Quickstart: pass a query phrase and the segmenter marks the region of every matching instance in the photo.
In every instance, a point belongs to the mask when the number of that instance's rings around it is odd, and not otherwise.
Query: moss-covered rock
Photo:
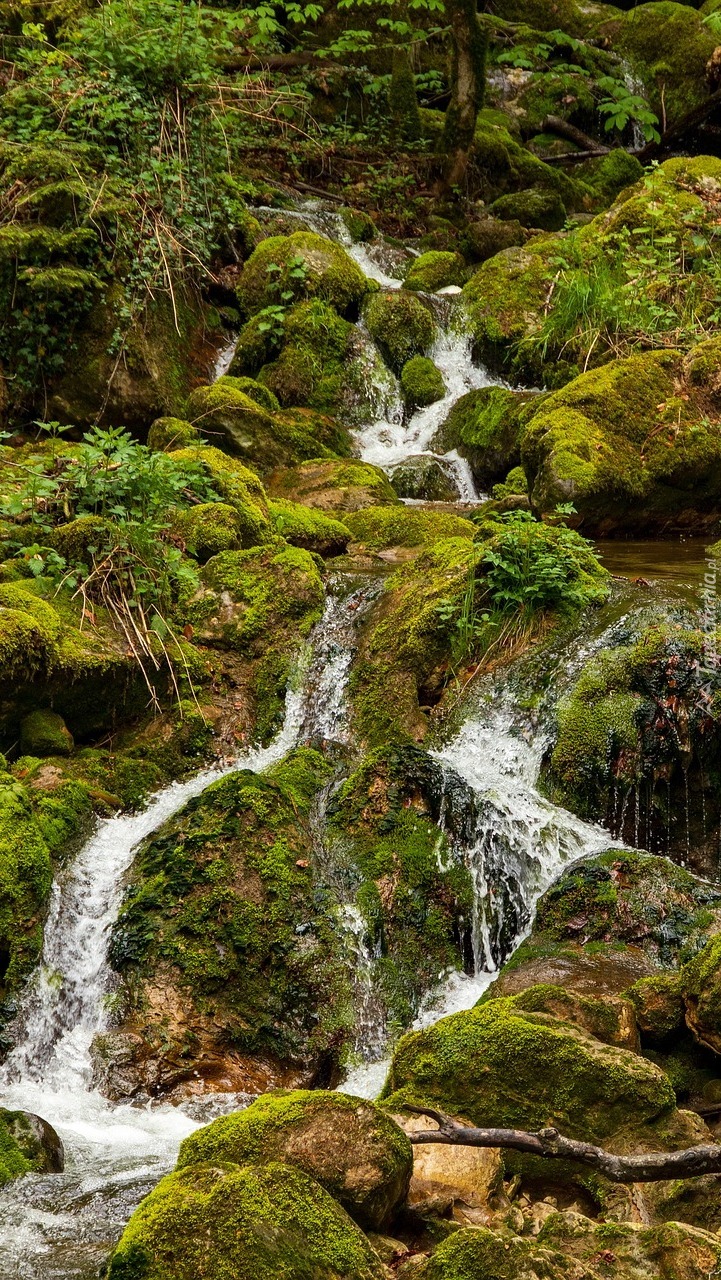
[[[466,393],[457,400],[432,443],[434,448],[455,449],[470,463],[476,481],[483,490],[505,479],[508,472],[520,464],[524,420],[535,404],[536,397],[532,394],[513,391],[503,386],[489,386]]]
[[[549,284],[553,274],[547,255],[539,245],[538,240],[523,248],[509,248],[486,260],[462,290],[477,354],[497,365],[512,364],[517,343],[540,326]]]
[[[316,562],[308,551],[281,542],[261,549],[222,552],[209,559],[202,569],[200,586],[186,602],[183,615],[194,629],[194,642],[216,649],[229,650],[253,662],[252,689],[256,704],[257,731],[264,740],[279,721],[290,670],[304,639],[321,614],[324,601],[323,583]]]
[[[261,1280],[265,1277],[282,1276],[287,1280],[382,1280],[383,1268],[365,1236],[332,1197],[309,1177],[291,1166],[273,1163],[264,1166],[212,1165],[192,1166],[164,1178],[133,1215],[110,1261],[108,1280],[220,1280],[221,1275],[238,1280]]]
[[[299,749],[264,775],[242,770],[213,784],[141,847],[132,870],[128,892],[112,934],[110,960],[122,977],[124,1015],[118,1027],[95,1045],[98,1074],[113,1097],[145,1090],[158,1095],[191,1081],[257,1093],[274,1083],[312,1084],[332,1081],[352,1025],[348,974],[341,962],[341,935],[331,907],[313,868],[310,816],[314,797],[328,779],[330,769],[321,755]]]
[[[353,243],[364,243],[374,240],[377,234],[376,228],[372,218],[364,211],[355,208],[343,206],[337,211],[350,236]]]
[[[62,717],[52,711],[38,709],[24,718],[20,727],[20,753],[41,758],[47,756],[68,756],[74,747],[73,739]]]
[[[717,37],[695,8],[669,0],[659,0],[635,7],[617,18],[612,18],[601,27],[602,34],[612,40],[614,49],[629,62],[632,69],[641,79],[653,110],[670,125],[704,101],[708,93],[706,66],[717,44]]]
[[[563,228],[567,215],[565,206],[558,192],[532,188],[499,197],[492,205],[490,211],[494,217],[504,221],[515,221],[526,227],[554,232]]]
[[[151,425],[148,432],[147,442],[148,448],[154,451],[170,452],[200,443],[200,433],[197,427],[185,420],[173,417],[162,417],[156,419]]]
[[[721,1256],[721,1247],[715,1235],[680,1222],[670,1222],[663,1226],[650,1228],[630,1223],[597,1223],[575,1211],[550,1213],[535,1239],[496,1233],[485,1227],[457,1231],[442,1242],[427,1263],[414,1270],[421,1280],[474,1280],[478,1277],[492,1276],[494,1280],[513,1280],[525,1276],[546,1280],[601,1280],[611,1273],[615,1280],[702,1280],[717,1267]]]
[[[278,397],[266,386],[254,378],[239,376],[234,379],[235,387],[270,413],[276,413],[281,407]]]
[[[427,454],[409,455],[402,463],[393,467],[389,474],[393,489],[400,498],[432,502],[457,503],[459,496],[459,489],[456,469],[449,460]]]
[[[333,461],[311,461],[294,468],[273,472],[267,484],[274,499],[289,499],[300,504],[323,511],[352,512],[370,506],[398,504],[399,500],[384,472],[374,465],[353,459]]]
[[[637,1024],[644,1046],[657,1047],[665,1045],[679,1036],[684,1026],[684,1007],[679,976],[675,973],[662,973],[640,979],[630,987],[626,994],[634,1009]]]
[[[391,369],[398,374],[412,357],[427,354],[436,336],[436,327],[432,312],[418,299],[402,291],[394,293],[379,292],[371,296],[364,310],[364,315],[369,331]]]
[[[241,521],[243,546],[252,546],[266,541],[271,534],[268,501],[263,484],[256,473],[214,446],[199,446],[183,448],[172,455],[180,460],[193,463],[202,467],[225,505],[232,507],[237,513]]]
[[[607,1146],[622,1142],[630,1134],[653,1136],[655,1122],[669,1118],[675,1109],[675,1095],[664,1072],[637,1054],[609,1045],[550,1015],[522,1011],[509,999],[497,999],[443,1019],[427,1030],[409,1033],[397,1044],[382,1096],[389,1108],[400,1108],[406,1103],[435,1106],[448,1114],[466,1117],[477,1125],[536,1130],[551,1125],[570,1136]]]
[[[463,285],[467,273],[462,257],[456,253],[431,250],[414,259],[402,285],[406,290],[432,292],[451,285]]]
[[[385,747],[366,755],[329,803],[326,839],[335,865],[343,868],[362,920],[364,941],[373,959],[371,970],[375,1014],[389,1033],[409,1025],[417,1015],[423,999],[436,990],[442,975],[461,966],[468,952],[472,899],[471,876],[461,857],[438,828],[444,797],[444,776],[437,763],[425,752],[409,746]]]
[[[61,1172],[64,1165],[63,1146],[58,1136],[48,1123],[37,1116],[25,1112],[0,1109],[0,1187],[29,1172],[40,1173]]]
[[[275,466],[292,464],[305,458],[327,455],[337,450],[347,451],[342,434],[329,420],[312,418],[307,419],[271,413],[241,389],[242,378],[222,377],[214,384],[194,390],[188,402],[188,413],[201,431],[213,441],[217,440],[229,453],[246,461],[258,472],[265,475]]]
[[[240,550],[244,544],[244,524],[237,509],[225,503],[214,502],[200,504],[177,513],[174,523],[175,532],[181,537],[189,553],[202,562],[222,551]]]
[[[424,407],[443,399],[446,390],[442,374],[432,360],[423,356],[413,356],[403,367],[401,374],[401,387],[406,404],[410,407]]]
[[[315,296],[329,304],[341,315],[354,315],[367,289],[367,282],[360,268],[341,246],[313,232],[300,231],[288,236],[273,236],[263,241],[245,264],[238,287],[239,302],[245,314],[251,316],[267,306],[278,304],[283,293],[290,292],[296,300]]]
[[[217,1120],[186,1138],[181,1146],[177,1167],[224,1162],[259,1165],[275,1160],[296,1167],[320,1184],[365,1229],[377,1230],[387,1223],[407,1193],[413,1162],[412,1147],[406,1135],[393,1120],[371,1102],[339,1092],[318,1090],[271,1094],[254,1102],[249,1108]]]
[[[543,896],[538,904],[534,935],[539,940],[543,937],[555,942],[570,941],[585,945],[603,943],[639,948],[660,966],[673,967],[704,945],[710,929],[718,926],[721,901],[717,890],[666,859],[627,850],[610,850],[606,853],[570,868]]]
[[[404,506],[393,507],[371,507],[347,514],[345,521],[355,540],[372,550],[378,551],[393,547],[417,547],[430,545],[442,539],[459,537],[473,539],[476,530],[472,522],[450,513],[426,510]]]
[[[685,1009],[685,1020],[696,1038],[717,1053],[721,1052],[721,938],[715,936],[701,952],[683,966],[680,975],[680,989]]]
[[[504,250],[523,245],[530,236],[530,232],[518,222],[503,221],[497,218],[483,217],[468,222],[464,228],[461,244],[465,255],[471,262],[482,263]]]
[[[590,997],[550,983],[530,986],[511,999],[516,1008],[529,1012],[545,1013],[576,1026],[602,1042],[635,1052],[639,1051],[639,1039],[633,1000],[612,994]],[[481,1004],[488,998],[482,997]]]
[[[532,504],[537,511],[551,512],[559,502],[574,502],[581,526],[603,532],[678,528],[704,529],[721,508],[721,487],[718,482],[721,440],[718,424],[706,416],[690,390],[686,393],[682,384],[682,361],[678,352],[652,351],[613,361],[599,369],[582,374],[567,386],[545,398],[527,423],[522,444],[523,465],[528,474]]]
[[[276,532],[290,544],[321,555],[325,557],[339,555],[344,552],[352,535],[346,524],[308,506],[285,499],[278,498],[269,503],[271,521]]]

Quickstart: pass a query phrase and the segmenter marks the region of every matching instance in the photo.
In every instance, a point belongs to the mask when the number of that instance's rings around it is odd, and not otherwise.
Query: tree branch
[[[547,115],[543,122],[541,132],[552,132],[575,143],[587,152],[606,154],[611,149],[563,119],[554,115]]]
[[[617,1155],[588,1143],[566,1138],[554,1128],[547,1128],[534,1132],[510,1129],[479,1128],[464,1126],[435,1109],[406,1105],[404,1109],[420,1115],[428,1116],[438,1124],[438,1130],[411,1131],[408,1135],[413,1145],[438,1144],[512,1149],[550,1159],[569,1159],[591,1167],[613,1182],[622,1183],[665,1181],[721,1173],[721,1144],[708,1144],[671,1152],[653,1152],[630,1156]]]

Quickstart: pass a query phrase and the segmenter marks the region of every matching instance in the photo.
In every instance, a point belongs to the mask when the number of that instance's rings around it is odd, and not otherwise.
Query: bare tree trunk
[[[487,32],[478,19],[477,0],[446,0],[446,11],[450,21],[452,33],[451,99],[446,114],[442,144],[446,155],[442,184],[442,189],[447,193],[462,185],[465,177],[470,151],[473,143],[477,116],[484,102],[487,43]]]
[[[406,1105],[405,1110],[432,1117],[440,1127],[436,1130],[424,1130],[407,1134],[414,1145],[439,1144],[512,1149],[550,1159],[571,1159],[590,1167],[615,1183],[667,1181],[721,1173],[721,1144],[708,1144],[671,1152],[654,1152],[631,1156],[619,1156],[588,1143],[565,1138],[553,1127],[534,1132],[518,1130],[466,1127],[433,1109]]]

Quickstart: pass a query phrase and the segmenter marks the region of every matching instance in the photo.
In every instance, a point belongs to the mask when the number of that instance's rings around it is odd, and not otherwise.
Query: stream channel
[[[137,1203],[175,1163],[179,1143],[195,1126],[244,1103],[237,1095],[208,1096],[183,1106],[112,1104],[92,1088],[91,1042],[106,1023],[106,996],[111,984],[106,945],[123,896],[124,882],[138,844],[219,776],[242,767],[260,770],[281,759],[292,746],[320,736],[330,743],[348,743],[345,691],[358,623],[374,590],[365,585],[328,596],[325,612],[311,638],[299,690],[288,692],[284,725],[271,743],[160,791],[142,812],[104,819],[54,886],[41,965],[25,993],[16,1026],[16,1047],[0,1070],[3,1106],[38,1113],[56,1128],[65,1145],[66,1172],[49,1176],[27,1175],[0,1193],[0,1276],[5,1280],[89,1280],[95,1277]],[[548,714],[523,712],[511,681],[499,680],[480,690],[454,738],[433,752],[447,778],[446,825],[471,870],[474,886],[473,975],[446,975],[433,1002],[420,1012],[416,1026],[474,1004],[531,925],[535,902],[569,862],[601,851],[613,843],[607,830],[587,824],[541,796],[536,784],[548,739]],[[433,454],[429,443],[455,401],[468,391],[498,381],[474,363],[459,300],[449,291],[429,298],[442,331],[432,355],[448,389],[443,400],[406,418],[394,379],[381,389],[379,417],[355,433],[359,456],[390,471],[407,457]],[[383,1084],[388,1051],[383,1028],[375,1025],[372,994],[367,981],[373,957],[367,953],[361,914],[349,903],[342,914],[351,948],[355,949],[360,1029],[359,1060],[341,1088],[372,1098]],[[703,570],[703,546],[638,543],[607,546],[603,558],[614,574],[693,583]],[[554,651],[550,685],[559,689],[594,649],[610,644],[623,615],[579,639],[577,632]],[[374,256],[373,246],[352,245],[338,216],[310,208],[299,215],[343,243],[365,272],[386,290],[401,287]],[[437,460],[454,479],[461,505],[480,502],[468,464],[452,451]],[[226,371],[229,351],[220,354],[215,375]]]

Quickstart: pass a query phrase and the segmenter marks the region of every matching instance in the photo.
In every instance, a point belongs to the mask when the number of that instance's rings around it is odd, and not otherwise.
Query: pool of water
[[[673,584],[684,589],[684,594],[699,594],[703,580],[711,562],[707,552],[710,538],[679,538],[668,540],[599,540],[596,544],[602,563],[613,575],[631,580],[642,578],[651,584],[658,582]],[[719,588],[721,591],[721,562],[719,562]]]

